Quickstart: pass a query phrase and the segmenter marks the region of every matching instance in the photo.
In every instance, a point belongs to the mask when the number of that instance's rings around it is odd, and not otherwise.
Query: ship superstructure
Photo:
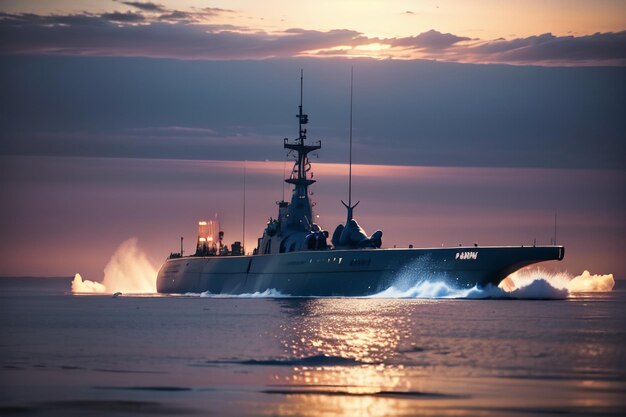
[[[293,186],[293,190],[290,202],[282,201],[277,203],[279,208],[277,219],[270,219],[254,253],[266,255],[307,250],[328,250],[327,238],[329,233],[322,230],[314,221],[312,205],[310,199],[309,186],[315,183],[309,160],[309,154],[321,148],[321,140],[314,144],[307,144],[307,133],[308,115],[303,112],[302,94],[303,86],[303,77],[301,72],[300,87],[300,104],[298,108],[298,136],[293,142],[285,137],[283,147],[295,156],[295,162],[289,178],[284,181]]]

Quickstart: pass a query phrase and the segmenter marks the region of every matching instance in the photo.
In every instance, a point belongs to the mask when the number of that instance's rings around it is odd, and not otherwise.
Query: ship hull
[[[285,295],[298,296],[365,296],[375,294],[393,285],[409,285],[423,279],[443,281],[450,285],[462,288],[481,287],[491,284],[496,286],[511,273],[525,266],[544,261],[563,259],[564,250],[563,246],[539,246],[535,247],[466,247],[419,249],[340,250],[295,252],[269,255],[189,257],[168,259],[159,270],[157,281],[158,293],[177,294],[208,292],[212,294],[245,294],[275,290]]]

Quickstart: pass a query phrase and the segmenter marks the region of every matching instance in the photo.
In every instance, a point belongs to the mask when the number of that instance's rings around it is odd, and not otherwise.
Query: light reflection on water
[[[398,346],[402,338],[409,338],[412,319],[405,314],[402,302],[370,300],[330,300],[316,299],[305,302],[283,303],[283,309],[289,318],[287,323],[280,327],[291,337],[281,341],[285,348],[285,352],[298,357],[318,355],[339,356],[373,364],[382,363],[396,356]]]
[[[297,415],[310,416],[359,415],[363,416],[386,415],[397,415],[402,409],[398,404],[398,399],[374,396],[382,393],[409,392],[413,389],[412,380],[405,377],[404,365],[395,362],[401,341],[410,338],[412,325],[411,318],[404,313],[407,303],[384,300],[330,300],[317,299],[304,302],[281,302],[288,319],[281,327],[287,337],[281,340],[285,353],[294,357],[312,357],[322,355],[332,358],[350,358],[360,362],[358,366],[309,366],[293,367],[291,375],[284,377],[282,384],[287,385],[294,394],[287,396],[286,401],[278,407],[276,414],[286,416]],[[311,392],[327,394],[310,395]]]
[[[360,416],[364,417],[375,416],[399,416],[407,413],[406,406],[404,408],[398,399],[387,398],[377,398],[370,396],[349,397],[345,396],[322,396],[297,395],[290,396],[286,402],[281,404],[277,407],[276,414],[282,416]],[[416,412],[415,405],[411,409]]]
[[[621,355],[615,344],[602,338],[606,332],[576,341],[594,326],[564,327],[555,332],[550,329],[564,325],[559,317],[546,317],[553,323],[532,316],[539,310],[551,311],[549,304],[531,301],[527,309],[509,311],[507,301],[493,301],[491,306],[479,301],[460,302],[435,300],[314,299],[310,300],[283,300],[279,302],[285,318],[281,326],[280,342],[287,357],[306,358],[325,356],[329,358],[329,366],[294,366],[287,372],[276,370],[270,377],[271,385],[285,397],[271,412],[282,416],[401,415],[430,414],[472,415],[493,412],[499,415],[526,413],[533,415],[541,406],[566,411],[579,407],[582,414],[587,410],[603,409],[609,414],[624,407],[624,401],[609,392],[626,392],[625,384],[601,380],[608,375],[596,372]],[[349,358],[360,362],[354,366],[334,366],[331,358]],[[578,336],[569,341],[558,337],[567,337],[570,332]],[[447,307],[456,311],[452,318],[446,311]],[[591,385],[585,378],[600,379]],[[592,313],[586,310],[581,319]],[[596,368],[584,364],[596,363]]]
[[[401,339],[410,339],[412,322],[403,311],[407,303],[372,300],[342,300],[338,302],[317,299],[307,302],[283,303],[283,308],[290,318],[281,328],[289,337],[282,340],[285,352],[295,357],[310,357],[320,355],[355,359],[363,364],[357,366],[293,367],[292,374],[283,381],[285,385],[302,388],[294,390],[297,394],[287,396],[287,401],[278,408],[277,413],[284,416],[297,415],[311,416],[358,415],[364,416],[385,415],[400,415],[403,408],[399,406],[398,399],[376,397],[375,394],[399,392],[411,392],[412,380],[405,377],[404,365],[392,362],[397,358]],[[310,395],[311,390],[328,393],[333,395]]]
[[[626,292],[592,295],[561,301],[496,300],[334,299],[228,299],[161,297],[76,297],[6,293],[0,294],[4,314],[0,315],[0,334],[6,335],[0,347],[0,364],[7,378],[0,378],[0,405],[25,406],[36,415],[107,415],[84,407],[105,405],[110,412],[145,400],[163,407],[154,411],[165,415],[167,410],[184,409],[199,415],[355,416],[462,415],[535,415],[543,413],[620,415],[626,408],[626,307]]]

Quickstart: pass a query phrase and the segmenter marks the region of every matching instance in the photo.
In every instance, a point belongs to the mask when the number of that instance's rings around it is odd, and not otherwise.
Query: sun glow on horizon
[[[352,29],[371,36],[384,37],[394,37],[409,36],[435,28],[465,36],[492,39],[503,37],[536,35],[549,32],[560,35],[575,34],[591,34],[598,32],[623,30],[626,3],[607,0],[573,3],[568,0],[531,1],[518,3],[503,3],[492,0],[481,0],[470,3],[460,0],[425,1],[419,4],[406,0],[396,2],[376,1],[365,2],[321,0],[313,4],[292,3],[286,0],[272,0],[272,7],[268,9],[267,4],[249,0],[226,1],[216,0],[209,4],[199,1],[187,0],[181,1],[164,0],[156,2],[165,10],[143,11],[149,14],[177,11],[181,13],[195,12],[202,23],[254,26],[258,29],[270,31],[299,27],[317,30]],[[44,2],[4,1],[1,10],[8,12],[78,14],[84,11],[134,13],[138,11],[137,7],[119,2],[104,2],[96,0],[55,0]]]
[[[282,0],[273,0],[271,10],[264,4],[247,0],[235,2],[217,1],[208,6],[202,3],[165,1],[142,6],[140,2],[82,2],[58,0],[49,2],[9,2],[0,8],[5,14],[0,21],[10,22],[7,34],[8,52],[17,53],[106,56],[134,56],[163,58],[224,60],[235,59],[264,59],[278,57],[337,57],[409,60],[426,59],[466,63],[504,63],[514,65],[579,66],[599,65],[624,66],[626,58],[616,51],[621,47],[626,23],[621,16],[626,15],[626,3],[603,1],[573,4],[565,0],[554,0],[542,2],[504,3],[486,0],[469,3],[458,0],[446,0],[416,5],[410,2],[335,2],[326,0],[313,4],[296,4]],[[33,36],[30,29],[43,27],[51,29]],[[76,43],[78,37],[88,41]],[[94,27],[104,27],[96,33]],[[173,43],[162,39],[177,39]]]

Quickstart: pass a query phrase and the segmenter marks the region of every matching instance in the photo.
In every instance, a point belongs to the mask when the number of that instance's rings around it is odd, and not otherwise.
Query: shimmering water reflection
[[[625,341],[623,330],[609,336],[606,326],[618,325],[609,308],[605,310],[588,295],[579,297],[593,304],[532,302],[433,300],[377,300],[325,299],[280,301],[286,322],[280,326],[285,356],[304,358],[327,358],[327,366],[294,366],[288,374],[281,372],[271,376],[279,388],[272,391],[286,396],[286,402],[275,411],[280,415],[412,415],[418,410],[423,414],[472,415],[477,412],[503,414],[568,412],[583,413],[601,410],[609,414],[623,408],[625,403],[616,393],[626,393],[626,387],[620,380],[625,372],[611,364],[624,363],[624,350],[618,343]],[[333,361],[339,358],[355,359],[354,366],[334,366]],[[579,313],[579,318],[566,316],[575,311]],[[596,298],[601,303],[605,295]]]
[[[0,332],[3,336],[0,353],[3,377],[0,381],[0,411],[5,414],[27,412],[33,415],[131,415],[142,413],[168,415],[363,416],[462,415],[622,415],[626,409],[626,293],[618,291],[602,294],[582,294],[576,298],[556,301],[500,300],[322,299],[230,299],[163,297],[75,297],[61,294],[1,291]]]
[[[281,342],[285,348],[285,352],[295,356],[308,356],[321,355],[351,358],[364,363],[375,364],[383,363],[395,357],[402,339],[408,339],[411,334],[411,317],[406,315],[408,304],[402,300],[326,299],[283,301],[281,306],[285,314],[285,324],[280,327],[286,337]],[[432,303],[429,301],[419,301],[420,304]]]

